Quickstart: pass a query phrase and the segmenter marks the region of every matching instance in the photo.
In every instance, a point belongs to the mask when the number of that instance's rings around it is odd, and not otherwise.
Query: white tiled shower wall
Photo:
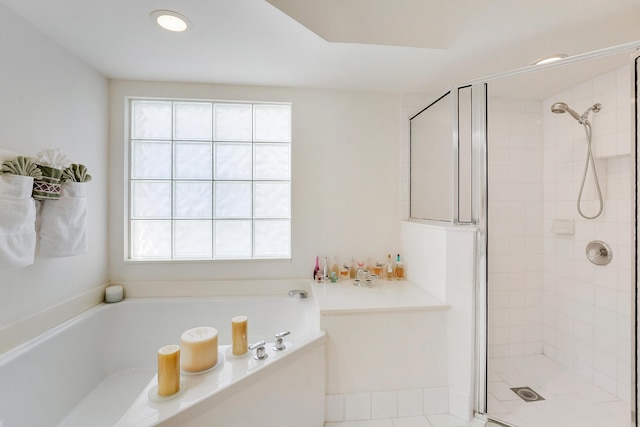
[[[632,243],[631,210],[631,77],[629,67],[622,67],[559,93],[543,102],[544,120],[544,247],[543,334],[545,354],[611,393],[628,402],[630,397],[631,271]],[[586,153],[586,138],[583,127],[566,114],[557,115],[550,112],[550,104],[559,101],[565,102],[580,114],[596,102],[602,103],[602,110],[590,117],[593,128],[593,145],[601,187],[605,197],[605,208],[602,216],[593,220],[582,219],[577,212],[576,201],[583,172]],[[585,255],[585,247],[590,240],[603,240],[613,248],[613,260],[608,266],[597,266],[589,262]],[[583,198],[583,212],[588,214],[597,212],[597,201],[592,180],[588,179]],[[573,219],[575,226],[575,235],[560,235],[550,232],[554,219]]]
[[[489,295],[489,357],[503,357],[542,353],[542,326],[541,314],[543,270],[543,200],[542,173],[543,169],[542,120],[541,105],[540,101],[498,99],[491,96],[489,101],[488,146],[488,169],[489,189],[488,193]]]
[[[489,358],[542,353],[626,401],[630,400],[630,341],[632,229],[631,224],[631,148],[630,69],[623,67],[571,88],[540,102],[489,98]],[[586,156],[586,139],[583,127],[567,114],[553,114],[550,110],[551,103],[563,101],[580,114],[596,102],[602,103],[602,111],[590,116],[593,127],[593,143],[601,186],[605,197],[605,209],[602,216],[594,220],[583,220],[577,212],[576,203]],[[593,265],[585,257],[586,243],[595,239],[605,241],[613,248],[613,263],[603,267]],[[583,197],[583,211],[590,214],[596,210],[594,186],[589,177]],[[573,220],[574,235],[552,234],[553,220]]]

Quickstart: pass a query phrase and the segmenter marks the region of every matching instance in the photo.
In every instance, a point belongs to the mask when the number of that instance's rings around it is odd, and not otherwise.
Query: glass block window
[[[129,259],[134,260],[162,260],[291,258],[291,104],[134,99],[130,101],[129,178]]]

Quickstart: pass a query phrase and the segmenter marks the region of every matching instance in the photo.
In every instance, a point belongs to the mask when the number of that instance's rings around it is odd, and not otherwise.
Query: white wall
[[[448,311],[441,310],[422,310],[377,312],[345,313],[326,313],[321,316],[321,328],[327,332],[327,394],[369,393],[430,388],[447,387],[447,331],[445,327]]]
[[[151,280],[195,280],[271,278],[311,278],[315,255],[339,256],[341,260],[371,257],[372,262],[399,250],[399,198],[398,194],[399,168],[399,100],[397,95],[383,93],[191,84],[112,81],[110,89],[111,122],[110,167],[111,184],[110,189],[110,277],[112,281]],[[125,262],[125,168],[125,96],[142,96],[211,99],[292,102],[293,122],[292,165],[292,261],[282,261],[146,263]]]
[[[443,301],[447,301],[447,261],[445,249],[447,248],[448,230],[456,230],[453,226],[448,227],[435,224],[425,224],[407,221],[401,223],[401,248],[404,255],[404,261],[407,266],[406,279]]]
[[[76,295],[105,283],[107,279],[107,121],[108,84],[106,78],[101,75],[20,18],[4,6],[0,5],[0,55],[2,62],[0,74],[0,149],[31,156],[45,148],[60,148],[72,161],[85,164],[93,178],[88,190],[88,254],[74,257],[51,259],[37,258],[33,266],[17,269],[0,270],[0,328],[48,308]]]
[[[631,335],[633,230],[631,222],[632,208],[631,172],[631,74],[629,67],[625,66],[578,85],[543,101],[544,121],[544,314],[544,350],[545,354],[627,402],[630,398]],[[600,182],[605,196],[605,209],[602,216],[593,220],[585,220],[578,215],[575,204],[583,172],[586,150],[586,139],[583,127],[566,114],[557,115],[550,112],[550,104],[562,100],[580,114],[596,102],[602,103],[602,111],[590,116],[593,129],[593,142]],[[597,266],[589,262],[585,255],[585,247],[590,240],[603,240],[613,248],[613,260],[608,266]],[[598,210],[590,172],[583,198],[583,211],[590,215]],[[550,232],[553,220],[569,218],[575,222],[575,235],[557,235]]]
[[[488,148],[488,284],[489,357],[503,357],[542,353],[542,321],[541,316],[543,269],[542,255],[543,249],[543,187],[542,118],[540,101],[511,100],[489,97]]]
[[[450,358],[447,349],[447,329],[448,307],[438,307],[410,310],[328,313],[321,315],[321,327],[327,332],[326,361],[327,365],[326,386],[325,420],[329,422],[356,421],[449,413],[448,363]]]
[[[448,404],[450,413],[464,419],[472,418],[475,377],[475,349],[474,289],[475,279],[475,228],[470,226],[448,226],[407,222],[401,222],[402,249],[408,264],[407,276],[410,281],[450,305],[446,318],[446,349],[439,350],[447,354],[447,382],[449,390]]]

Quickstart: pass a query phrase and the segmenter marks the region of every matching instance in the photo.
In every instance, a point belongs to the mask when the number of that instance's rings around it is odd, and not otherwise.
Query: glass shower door
[[[638,200],[635,192],[637,127],[636,92],[638,76],[636,61],[631,67],[628,50],[542,71],[544,77],[526,73],[501,76],[488,82],[486,142],[486,220],[478,225],[486,234],[486,259],[477,258],[479,267],[486,266],[486,287],[480,270],[477,289],[477,412],[508,425],[523,427],[552,426],[595,426],[626,427],[636,424],[630,413],[636,408],[635,386],[635,302],[637,298],[635,263],[637,247],[634,210]],[[576,208],[587,150],[584,128],[568,114],[554,114],[550,106],[561,101],[581,112],[596,103],[602,103],[602,111],[588,115],[593,129],[593,152],[604,195],[605,212],[596,219],[581,218]],[[606,242],[614,253],[609,265],[595,265],[587,258],[587,248],[592,241]],[[582,202],[585,210],[597,209],[598,200],[592,176],[587,177]],[[524,90],[543,81],[550,86],[533,91]]]

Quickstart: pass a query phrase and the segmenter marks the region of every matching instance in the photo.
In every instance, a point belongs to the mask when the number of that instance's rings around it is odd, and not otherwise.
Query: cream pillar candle
[[[237,356],[245,354],[248,350],[247,325],[249,319],[245,316],[236,316],[231,319],[232,329],[232,353]]]
[[[158,395],[163,397],[170,396],[178,392],[180,387],[180,347],[176,345],[168,345],[158,349]]]
[[[196,372],[206,370],[216,365],[218,358],[218,334],[216,329],[211,327],[198,327],[185,331],[181,336],[182,362],[182,369],[189,372]]]

